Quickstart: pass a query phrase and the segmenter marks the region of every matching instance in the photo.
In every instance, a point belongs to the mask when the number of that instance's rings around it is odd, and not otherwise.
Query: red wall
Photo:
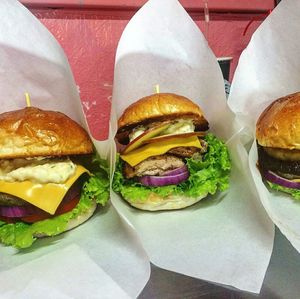
[[[114,63],[115,50],[119,39],[125,26],[143,1],[115,1],[109,5],[109,1],[102,0],[90,1],[54,1],[22,0],[53,34],[64,49],[68,57],[77,84],[80,88],[82,101],[84,105],[91,130],[95,138],[102,140],[107,138]],[[240,4],[247,1],[241,1],[227,0],[228,10],[224,6],[225,1],[214,1],[210,0],[208,4],[216,6],[210,6],[210,17],[208,41],[216,56],[233,56],[231,79],[240,54],[248,43],[252,34],[266,16],[269,10],[273,5],[273,1],[262,1],[258,0]],[[181,1],[200,28],[204,33],[205,27],[202,4],[194,5],[195,1],[189,0]],[[249,24],[249,28],[244,36],[244,31]],[[57,5],[62,7],[53,9]],[[124,3],[131,4],[125,7]],[[67,2],[71,5],[66,7]]]
[[[118,9],[136,9],[140,7],[149,0],[79,0],[21,0],[19,1],[28,6],[34,7],[75,7],[79,8]],[[233,0],[206,0],[201,1],[189,0],[178,0],[187,10],[197,10],[202,9],[207,1],[210,10],[215,11],[221,11],[225,12],[234,11],[240,12],[243,11],[264,11],[274,7],[273,6],[275,1],[271,0],[253,0],[249,1]]]

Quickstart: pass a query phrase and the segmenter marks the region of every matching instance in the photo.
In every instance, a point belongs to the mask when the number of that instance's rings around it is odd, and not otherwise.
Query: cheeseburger
[[[273,189],[289,193],[295,198],[300,199],[300,93],[298,92],[278,99],[273,102],[263,111],[258,120],[256,126],[256,135],[258,154],[258,166],[263,177]]]
[[[97,203],[104,205],[108,198],[108,180],[105,171],[96,163],[90,163],[93,152],[93,145],[86,131],[74,121],[60,112],[45,111],[32,107],[28,107],[24,109],[0,114],[0,241],[6,245],[10,245],[19,248],[29,247],[37,238],[56,235],[76,227],[91,217],[95,210]]]
[[[122,145],[118,158],[113,183],[113,189],[122,195],[124,199],[137,208],[149,211],[179,209],[192,205],[209,194],[213,194],[218,190],[225,190],[229,184],[230,161],[228,151],[224,143],[208,132],[209,125],[200,107],[187,98],[179,95],[168,93],[158,93],[143,98],[129,106],[123,113],[118,121],[118,130],[116,136],[118,143]]]

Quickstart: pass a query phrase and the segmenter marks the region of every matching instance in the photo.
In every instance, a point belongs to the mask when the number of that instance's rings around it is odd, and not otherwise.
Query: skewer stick
[[[157,84],[156,83],[155,88],[156,93],[160,93],[160,91],[159,84]]]
[[[25,95],[27,107],[31,107],[31,102],[30,98],[29,93],[26,92]]]

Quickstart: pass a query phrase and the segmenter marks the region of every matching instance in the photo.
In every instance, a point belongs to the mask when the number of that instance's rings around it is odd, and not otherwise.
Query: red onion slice
[[[295,189],[300,189],[300,183],[298,182],[294,182],[292,181],[282,177],[271,171],[266,171],[264,174],[265,179],[266,179],[271,182],[282,186],[285,187]]]
[[[0,216],[9,217],[24,217],[30,215],[32,215],[35,211],[37,209],[31,206],[0,206]]]
[[[183,166],[172,170],[171,170],[164,172],[162,176],[170,176],[180,174],[186,172],[188,172],[188,169],[186,165]]]
[[[158,186],[175,185],[180,183],[186,180],[189,176],[189,172],[188,171],[174,175],[164,176],[144,176],[139,178],[139,182],[142,184],[146,186],[154,186],[154,187]]]

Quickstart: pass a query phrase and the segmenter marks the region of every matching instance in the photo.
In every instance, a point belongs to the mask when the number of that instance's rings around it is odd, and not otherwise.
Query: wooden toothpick
[[[27,107],[31,107],[31,102],[30,98],[29,93],[26,92],[25,95]]]
[[[155,88],[156,93],[160,93],[160,88],[158,83],[157,85],[156,83]]]

